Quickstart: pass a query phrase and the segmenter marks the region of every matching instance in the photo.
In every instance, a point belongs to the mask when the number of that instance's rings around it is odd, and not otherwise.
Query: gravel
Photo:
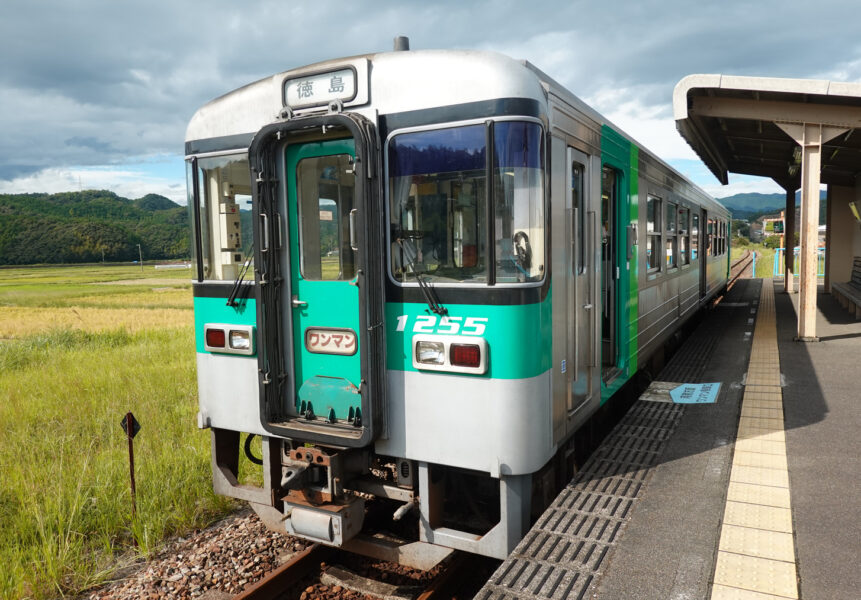
[[[208,600],[221,600],[237,593],[248,584],[258,580],[284,562],[293,554],[307,547],[308,542],[270,531],[252,511],[243,511],[190,536],[173,540],[153,558],[123,570],[118,579],[90,593],[86,598],[90,600],[151,600],[197,598]]]

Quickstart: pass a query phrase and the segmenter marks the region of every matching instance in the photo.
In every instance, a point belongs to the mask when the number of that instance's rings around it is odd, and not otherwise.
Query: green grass
[[[733,246],[731,249],[731,263],[741,257],[745,250],[756,251],[756,269],[755,278],[765,278],[769,279],[773,278],[773,271],[775,250],[766,247],[761,244],[751,244],[739,247]]]
[[[134,332],[121,328],[107,331],[59,330],[46,323],[43,332],[0,342],[0,475],[0,598],[52,598],[77,594],[105,579],[116,566],[118,557],[130,553],[151,554],[169,536],[205,525],[236,507],[233,501],[212,494],[209,461],[209,433],[196,428],[197,396],[193,326],[153,327]],[[81,286],[109,278],[130,279],[128,271],[69,267],[64,280],[61,269],[43,269],[39,275],[13,273],[24,269],[0,269],[0,290],[40,285],[52,301],[81,302]],[[119,422],[131,410],[143,427],[135,440],[138,519],[131,518],[127,440]],[[159,306],[158,293],[145,286],[134,292],[136,304],[147,304],[140,296],[150,289],[154,308]],[[36,297],[23,293],[20,305],[13,293],[5,298],[14,306],[28,306]],[[105,292],[101,289],[123,286],[90,286],[96,296],[129,291]]]

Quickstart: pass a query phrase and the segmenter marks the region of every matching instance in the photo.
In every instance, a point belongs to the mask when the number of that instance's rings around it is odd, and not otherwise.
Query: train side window
[[[576,263],[572,261],[572,267],[575,273],[585,273],[586,269],[585,221],[583,201],[584,195],[584,174],[585,168],[581,163],[574,162],[572,165],[572,178],[571,185],[572,207],[574,211],[573,217],[575,221],[572,225],[572,231],[574,232],[577,251]]]
[[[699,223],[700,217],[695,211],[691,215],[691,247],[690,245],[691,260],[695,260],[698,258],[699,246]]]
[[[671,269],[678,266],[678,236],[677,221],[678,217],[676,204],[667,202],[666,207],[666,247],[665,251],[667,268]]]
[[[688,265],[690,262],[690,228],[689,224],[690,210],[684,207],[679,207],[678,212],[678,229],[679,251],[679,265]]]
[[[646,228],[647,232],[646,249],[646,255],[647,269],[649,273],[656,273],[660,272],[662,263],[660,257],[662,245],[662,219],[661,210],[662,200],[657,197],[649,195],[647,199],[647,221]]]
[[[200,226],[200,244],[201,254],[199,258],[204,280],[233,280],[251,250],[251,211],[247,208],[251,200],[250,171],[246,154],[203,158],[198,160],[198,183]]]
[[[708,219],[707,226],[707,252],[709,256],[713,256],[716,254],[715,250],[717,241],[715,229],[715,219]]]
[[[493,136],[494,142],[492,157],[492,167],[494,176],[493,187],[495,245],[496,283],[516,283],[540,281],[544,278],[545,264],[545,233],[543,169],[544,158],[541,126],[536,123],[512,121],[495,123]]]

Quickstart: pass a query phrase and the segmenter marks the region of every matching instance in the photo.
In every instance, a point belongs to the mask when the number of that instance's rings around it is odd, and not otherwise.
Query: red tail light
[[[221,329],[206,329],[205,335],[206,345],[215,348],[221,348],[225,347],[226,339],[225,331]]]
[[[457,366],[475,368],[479,367],[481,363],[481,353],[479,345],[465,344],[451,344],[450,349],[450,364]]]

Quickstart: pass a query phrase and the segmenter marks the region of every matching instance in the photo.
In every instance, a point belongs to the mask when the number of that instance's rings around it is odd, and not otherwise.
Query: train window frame
[[[645,249],[643,253],[647,274],[651,277],[657,277],[663,270],[663,261],[656,258],[663,248],[663,199],[657,195],[651,194],[647,194],[646,211],[645,215],[646,221],[646,226],[644,229],[646,233],[646,240]],[[650,266],[650,259],[654,258],[654,266]],[[650,247],[652,251],[651,256],[649,253]],[[651,211],[651,221],[649,220]]]
[[[701,255],[699,245],[701,237],[700,225],[701,217],[699,208],[696,207],[692,209],[690,216],[691,220],[690,247],[691,261],[698,261]]]
[[[574,159],[571,163],[571,173],[572,179],[570,183],[571,205],[574,213],[573,217],[575,222],[571,223],[572,230],[578,238],[575,242],[577,250],[576,262],[572,256],[572,273],[576,275],[585,274],[587,270],[586,261],[587,250],[585,242],[586,234],[584,202],[586,193],[585,186],[586,166]],[[577,180],[578,186],[575,190],[575,175],[579,170],[579,176]]]
[[[252,245],[253,235],[242,235],[243,212],[248,223],[251,217],[251,209],[243,209],[244,204],[250,205],[252,200],[251,176],[247,149],[202,154],[188,158],[192,165],[194,207],[189,210],[194,219],[193,228],[197,253],[194,264],[199,282],[234,282],[247,257],[253,259]],[[235,227],[235,247],[229,248],[224,246],[226,232]],[[218,179],[213,191],[213,174]],[[216,249],[216,243],[219,239],[222,245]],[[219,208],[215,207],[217,197]]]
[[[678,213],[679,203],[668,201],[665,204],[665,228],[664,257],[667,273],[679,267],[678,257]]]
[[[677,225],[678,237],[679,267],[686,268],[690,265],[691,259],[690,252],[691,246],[691,242],[690,238],[691,234],[690,228],[691,214],[692,212],[690,207],[680,204],[678,208],[678,227]]]
[[[495,229],[496,211],[487,207],[493,192],[487,182],[492,182],[495,176],[492,164],[492,152],[486,152],[485,163],[489,179],[485,179],[485,211],[492,214],[493,218],[487,229],[486,237],[494,236],[493,240],[485,245],[488,277],[483,280],[471,281],[453,281],[432,280],[428,281],[435,287],[448,288],[509,288],[542,287],[547,283],[548,270],[546,266],[549,248],[549,206],[547,172],[548,135],[544,123],[538,118],[522,115],[506,115],[487,118],[440,122],[427,125],[404,127],[393,130],[388,133],[384,144],[383,159],[384,197],[386,228],[386,270],[389,281],[397,287],[406,288],[415,288],[421,285],[415,280],[402,280],[396,277],[393,271],[392,248],[395,241],[392,234],[392,184],[390,170],[390,152],[394,138],[405,134],[434,131],[477,125],[484,125],[490,132],[496,124],[507,122],[522,122],[535,124],[539,127],[540,169],[542,227],[543,231],[540,239],[543,266],[540,278],[521,282],[498,282],[496,276],[495,260],[489,260],[490,253],[498,241]],[[488,133],[486,144],[493,144],[492,133]]]
[[[349,242],[349,214],[355,206],[355,175],[347,170],[353,163],[351,155],[347,153],[303,157],[296,162],[294,180],[296,188],[296,203],[298,235],[298,263],[301,277],[308,281],[351,281],[356,276],[356,256]],[[303,197],[305,177],[313,173],[317,178],[317,202],[306,203]],[[324,224],[326,220],[334,222],[335,248],[323,255]],[[338,265],[337,274],[325,268],[325,258],[337,255]],[[336,187],[337,199],[320,197],[323,185]],[[322,219],[323,212],[332,212],[331,219]],[[348,197],[341,195],[344,189],[351,191]],[[321,171],[313,172],[319,165],[323,165]],[[346,181],[341,181],[346,174]],[[332,175],[338,175],[336,180]]]

